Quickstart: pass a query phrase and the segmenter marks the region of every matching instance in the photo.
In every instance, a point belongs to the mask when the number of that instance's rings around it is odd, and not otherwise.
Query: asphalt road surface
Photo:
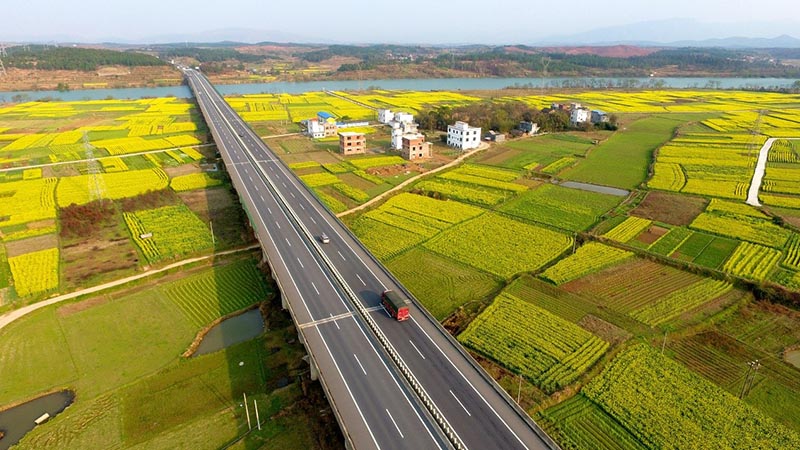
[[[546,449],[557,447],[477,365],[453,338],[414,301],[410,305],[411,319],[404,322],[393,320],[380,305],[380,292],[391,289],[410,295],[399,283],[320,202],[225,102],[203,75],[187,69],[186,75],[194,89],[230,174],[264,246],[272,262],[284,294],[299,300],[290,306],[295,319],[306,335],[327,385],[338,387],[333,400],[339,410],[356,409],[358,414],[345,410],[347,433],[363,435],[365,427],[371,439],[353,440],[357,448],[434,448],[446,445],[435,422],[389,363],[389,358],[357,316],[351,301],[358,301],[366,309],[465,448],[473,449]],[[334,276],[335,271],[358,299],[347,298]],[[311,239],[325,233],[332,239],[329,244],[311,243]]]

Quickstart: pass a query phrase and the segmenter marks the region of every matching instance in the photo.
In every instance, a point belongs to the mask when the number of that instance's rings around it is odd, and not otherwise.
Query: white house
[[[315,139],[321,138],[325,137],[325,128],[324,124],[320,122],[317,118],[313,118],[306,121],[307,125],[307,132],[306,130],[307,135]]]
[[[387,124],[393,120],[394,120],[395,116],[395,115],[391,110],[387,109],[379,109],[378,112],[378,120],[380,123]]]
[[[398,122],[405,123],[413,123],[414,121],[414,117],[412,114],[404,112],[396,112],[398,113],[394,113],[394,120]]]
[[[480,145],[481,137],[481,128],[477,127],[470,127],[467,122],[458,121],[453,125],[448,125],[447,144],[449,146],[464,150],[476,148]]]
[[[392,127],[391,138],[391,148],[395,150],[401,150],[403,147],[403,138],[408,135],[412,135],[418,133],[418,124],[411,122],[399,122],[394,120],[388,124]]]
[[[591,114],[589,110],[585,108],[576,108],[571,110],[570,117],[570,122],[572,126],[576,126],[580,124],[584,123],[590,120]]]

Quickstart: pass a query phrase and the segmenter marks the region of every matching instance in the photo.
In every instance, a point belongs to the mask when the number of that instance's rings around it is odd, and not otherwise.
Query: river
[[[271,93],[288,93],[292,94],[325,90],[360,90],[371,88],[394,90],[431,91],[442,90],[495,90],[510,87],[589,88],[598,89],[618,87],[652,89],[663,88],[686,89],[700,88],[723,89],[786,88],[794,83],[795,79],[775,78],[646,78],[447,78],[425,79],[362,80],[259,83],[249,84],[216,85],[217,89],[224,95]],[[165,87],[73,90],[64,92],[56,91],[22,91],[0,92],[0,103],[12,101],[15,97],[20,96],[26,100],[55,99],[65,101],[100,100],[108,98],[123,99],[134,99],[154,97],[169,97],[190,98],[191,93],[187,86],[171,86]]]

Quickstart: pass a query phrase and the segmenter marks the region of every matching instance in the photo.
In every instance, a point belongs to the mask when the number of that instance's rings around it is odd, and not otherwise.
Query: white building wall
[[[381,123],[387,124],[393,120],[394,120],[395,116],[395,115],[391,110],[387,109],[379,109],[378,112],[378,121]]]
[[[572,109],[570,116],[570,121],[573,126],[586,122],[590,120],[591,114],[589,110],[580,108],[581,109]]]
[[[481,128],[477,127],[471,127],[465,122],[458,121],[453,125],[448,125],[447,145],[463,150],[477,148],[480,144]]]
[[[394,114],[394,120],[403,123],[413,123],[414,119],[413,115],[409,113],[402,112],[398,112]]]

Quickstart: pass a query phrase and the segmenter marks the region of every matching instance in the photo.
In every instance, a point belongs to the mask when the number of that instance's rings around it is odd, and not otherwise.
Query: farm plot
[[[621,223],[608,232],[604,234],[605,237],[623,243],[627,242],[633,239],[645,230],[650,227],[652,221],[634,216],[629,216]]]
[[[544,411],[542,415],[553,424],[562,440],[570,445],[561,445],[565,448],[576,448],[582,450],[646,450],[647,448],[619,422],[609,415],[601,408],[582,394],[578,394],[566,401]]]
[[[369,156],[367,157],[361,157],[347,160],[347,161],[358,169],[364,170],[369,168],[399,165],[403,165],[408,162],[399,156]]]
[[[747,242],[742,242],[723,266],[724,271],[735,275],[760,281],[764,280],[780,259],[781,255],[780,251],[760,245]]]
[[[547,392],[553,392],[571,383],[601,357],[608,347],[607,343],[581,328],[529,303],[504,292],[458,336],[459,341],[529,379],[535,384]]]
[[[496,189],[504,191],[519,192],[526,190],[526,186],[509,182],[518,178],[519,174],[509,171],[481,166],[469,165],[468,164],[440,175],[436,178],[447,180],[455,181],[467,184]]]
[[[611,209],[619,203],[620,199],[614,196],[575,189],[550,184],[546,184],[536,189],[528,191],[499,208],[503,212],[524,219],[533,221],[572,231],[582,231],[593,225],[603,213]]]
[[[204,189],[221,185],[223,180],[213,177],[206,173],[195,173],[193,174],[183,175],[174,177],[170,182],[170,186],[174,191],[179,192],[200,189]]]
[[[49,291],[57,288],[59,284],[59,252],[58,247],[42,250],[11,257],[8,258],[8,262],[14,282],[14,289],[20,297],[24,297]]]
[[[163,289],[167,297],[174,302],[194,325],[201,327],[207,325],[215,319],[226,315],[267,299],[270,291],[264,277],[257,269],[253,260],[246,260],[236,262],[194,275],[169,284]]]
[[[788,243],[786,248],[785,257],[782,263],[783,264],[789,267],[800,270],[800,234],[796,233],[792,233],[792,235]]]
[[[499,159],[493,155],[491,150],[479,159],[481,162],[519,170],[532,170],[539,166],[545,167],[565,157],[582,156],[593,146],[590,140],[579,138],[566,134],[553,134],[542,136],[537,136],[505,143],[501,148],[507,148],[513,151],[508,158]]]
[[[645,344],[639,344],[620,353],[601,374],[590,382],[582,392],[618,421],[623,424],[641,441],[650,448],[695,448],[701,442],[703,448],[800,448],[800,436],[710,382],[699,376]]]
[[[417,233],[403,230],[372,219],[368,217],[362,216],[354,221],[350,227],[353,232],[375,256],[385,261],[408,249],[413,247],[423,242],[427,238]]]
[[[124,213],[124,218],[133,239],[149,263],[153,263],[212,248],[212,239],[208,227],[193,213],[184,205],[178,205],[138,211],[131,213]]]
[[[511,195],[508,191],[472,185],[454,181],[441,180],[439,177],[432,180],[426,180],[419,183],[415,184],[415,188],[425,192],[429,192],[438,194],[447,198],[479,205],[484,206],[493,206],[502,202],[511,197]]]
[[[549,262],[568,249],[572,243],[571,237],[543,228],[519,222],[494,214],[485,214],[477,218],[451,228],[439,234],[424,244],[426,248],[501,277],[506,278],[520,272],[536,270]]]
[[[675,129],[683,121],[667,116],[663,117],[655,116],[638,120],[628,126],[626,131],[617,133],[590,152],[584,161],[561,175],[566,179],[627,189],[631,189],[636,187],[645,180],[649,163],[654,150],[671,138]]]
[[[58,180],[54,178],[40,178],[40,179],[4,182],[0,183],[0,226],[7,227],[47,219],[54,219],[56,215],[55,200],[54,194]]]
[[[739,216],[719,215],[711,213],[704,213],[697,217],[690,227],[698,230],[705,231],[776,248],[782,248],[790,236],[789,230],[780,227],[766,220],[745,216]]]
[[[701,265],[712,268],[719,268],[733,252],[738,245],[740,241],[711,235],[705,233],[689,231],[689,235],[683,241],[669,256],[673,258]]]
[[[56,197],[59,208],[75,204],[85,204],[95,200],[89,190],[89,186],[100,186],[103,198],[118,199],[137,196],[146,192],[164,189],[168,186],[169,178],[162,169],[151,169],[147,170],[133,170],[125,172],[65,177],[59,179],[56,191]],[[91,178],[97,177],[98,184]]]
[[[427,237],[431,237],[439,232],[456,224],[475,217],[483,213],[483,209],[453,201],[444,201],[407,193],[403,193],[391,198],[379,208],[365,214],[366,217],[409,232],[420,234]]]
[[[653,252],[665,256],[670,255],[688,239],[694,232],[683,227],[677,227],[672,229],[652,244],[648,249]]]
[[[581,247],[573,254],[544,271],[541,275],[543,279],[548,280],[558,285],[578,278],[593,272],[613,265],[633,256],[632,252],[619,249],[594,242],[589,242]]]
[[[443,320],[461,306],[471,302],[481,301],[488,297],[500,287],[500,283],[497,278],[487,273],[421,248],[414,248],[389,261],[386,265],[394,275],[398,277],[431,314],[439,320]]]
[[[687,287],[672,293],[660,299],[634,311],[630,315],[635,319],[652,326],[657,326],[700,306],[727,293],[732,287],[729,283],[711,279],[706,279],[697,282]]]
[[[562,285],[563,289],[582,295],[588,298],[596,298],[606,307],[627,315],[643,308],[663,298],[703,280],[700,276],[643,259],[635,259],[627,262],[586,276]]]

